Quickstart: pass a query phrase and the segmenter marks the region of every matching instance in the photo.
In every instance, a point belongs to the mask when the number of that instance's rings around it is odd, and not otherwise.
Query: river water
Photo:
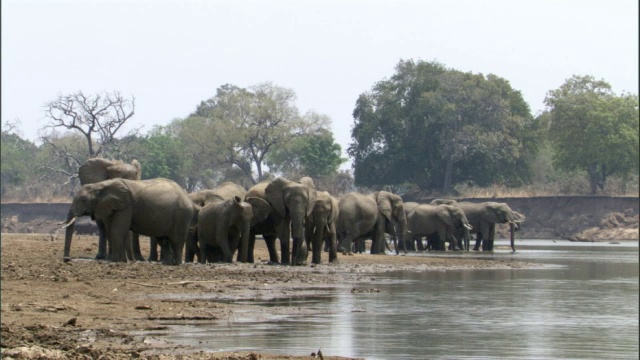
[[[185,323],[170,325],[170,330],[147,334],[175,343],[195,345],[205,351],[256,351],[281,354],[308,355],[321,347],[323,354],[371,359],[612,359],[639,359],[639,287],[638,242],[600,243],[577,243],[560,240],[518,240],[516,254],[504,249],[489,253],[409,254],[409,256],[460,256],[480,258],[514,259],[546,265],[540,269],[430,271],[418,273],[398,272],[376,275],[375,287],[381,291],[370,293],[352,293],[343,288],[328,292],[320,297],[297,297],[267,302],[263,306],[284,305],[314,307],[319,315],[283,317],[260,323],[236,318],[232,326],[225,322],[203,325]],[[371,284],[362,284],[361,288],[372,288]],[[497,240],[496,246],[508,244]]]

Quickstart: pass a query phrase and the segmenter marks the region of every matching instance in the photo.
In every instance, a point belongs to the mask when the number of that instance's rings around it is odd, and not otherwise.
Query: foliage
[[[596,194],[598,190],[604,191],[607,178],[615,174],[624,177],[639,171],[639,120],[637,95],[625,94],[618,96],[611,90],[611,86],[603,80],[597,80],[591,76],[572,76],[560,88],[550,91],[545,99],[547,108],[545,114],[548,118],[549,126],[548,137],[555,149],[554,164],[557,168],[569,171],[581,170],[586,172],[590,186],[590,194]]]
[[[371,91],[360,95],[353,114],[355,122],[352,132],[353,142],[347,151],[354,161],[356,185],[364,186],[400,185],[407,182],[417,184],[422,190],[441,190],[446,195],[455,184],[471,180],[480,185],[503,183],[515,186],[529,181],[529,162],[535,153],[536,127],[528,106],[518,91],[513,90],[507,81],[494,75],[473,74],[447,69],[438,62],[400,61],[392,78],[376,83]]]
[[[1,156],[0,163],[2,164],[1,171],[1,192],[3,196],[9,187],[23,185],[31,177],[35,174],[33,164],[38,152],[37,146],[31,142],[23,139],[17,134],[9,132],[11,130],[3,130],[1,134],[0,147],[1,145]]]
[[[321,177],[337,174],[339,168],[347,159],[341,157],[342,150],[340,145],[335,142],[332,132],[326,129],[320,129],[315,133],[305,134],[275,148],[267,157],[266,163],[272,171],[280,173],[284,176],[290,178],[298,178],[304,176],[309,176],[315,179]]]
[[[217,89],[216,96],[201,103],[194,114],[184,120],[189,124],[185,128],[185,137],[198,146],[201,152],[214,159],[219,163],[239,168],[254,185],[265,177],[264,165],[268,154],[278,146],[284,146],[293,139],[328,126],[328,117],[311,112],[301,116],[294,104],[296,97],[292,90],[276,86],[270,83],[262,83],[247,89],[227,84]],[[257,179],[254,175],[254,166],[257,173]]]

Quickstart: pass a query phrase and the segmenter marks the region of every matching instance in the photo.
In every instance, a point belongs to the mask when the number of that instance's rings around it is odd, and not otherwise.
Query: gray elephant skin
[[[102,158],[90,158],[80,166],[78,173],[79,180],[81,185],[91,184],[110,179],[120,178],[132,180],[141,180],[141,165],[135,158],[130,165],[120,160],[110,160]],[[98,224],[99,241],[98,252],[95,259],[104,259],[108,257],[107,242],[103,230],[103,226]],[[134,257],[137,260],[143,260],[140,250],[138,236],[131,234]]]
[[[199,262],[204,264],[206,262],[232,262],[234,252],[238,250],[238,260],[242,262],[247,262],[248,245],[251,223],[253,216],[252,208],[249,203],[242,201],[242,197],[236,196],[230,200],[212,202],[205,205],[198,213],[197,232],[200,251]]]
[[[407,222],[402,199],[397,195],[383,190],[366,195],[356,192],[352,192],[345,195],[339,200],[339,213],[337,225],[337,236],[339,244],[339,250],[343,252],[351,252],[352,242],[372,239],[370,254],[383,254],[386,244],[385,233],[392,235],[396,253],[400,253],[396,239],[403,245],[407,227]],[[405,253],[407,248],[403,247]]]
[[[90,216],[102,225],[111,248],[111,260],[117,262],[127,262],[126,245],[127,232],[132,231],[138,234],[158,238],[163,247],[168,247],[165,252],[173,255],[164,259],[164,264],[180,264],[189,226],[192,222],[195,208],[184,190],[176,183],[168,179],[157,179],[136,181],[124,179],[112,179],[82,186],[74,198],[70,208],[68,217],[64,256],[68,260],[73,231],[73,224],[76,218],[82,216]]]
[[[453,250],[464,249],[469,249],[469,231],[472,227],[469,223],[462,209],[456,206],[442,204],[438,205],[424,204],[420,204],[416,206],[411,206],[412,210],[407,214],[408,232],[413,236],[421,237],[437,235],[437,244],[432,247],[436,250],[445,250],[445,241],[449,240]],[[454,235],[462,232],[462,241],[460,244]]]
[[[305,225],[306,219],[310,216],[316,201],[317,194],[315,188],[303,183],[291,181],[283,177],[278,177],[270,182],[265,189],[265,198],[271,206],[273,210],[271,214],[273,218],[278,239],[280,240],[281,248],[282,264],[303,265],[307,256],[305,234]],[[290,251],[290,237],[293,243]]]
[[[525,216],[511,209],[506,203],[492,202],[475,203],[471,202],[458,202],[458,206],[463,210],[469,222],[473,228],[471,232],[476,234],[476,244],[473,250],[479,250],[479,246],[482,241],[482,251],[493,251],[493,247],[495,236],[495,224],[500,223],[508,223],[510,227],[510,244],[512,249],[515,253],[515,232],[520,223],[524,221]]]
[[[249,239],[248,256],[248,262],[253,263],[255,262],[253,254],[256,236],[261,234],[269,250],[270,262],[274,264],[279,263],[279,258],[275,246],[275,242],[277,238],[277,234],[273,212],[273,209],[266,199],[265,190],[270,182],[269,180],[265,180],[249,188],[245,196],[245,201],[251,204],[254,216],[251,227]]]
[[[307,245],[311,242],[312,258],[312,263],[317,264],[321,264],[321,255],[323,251],[323,243],[326,241],[329,252],[329,262],[333,263],[337,261],[337,239],[336,224],[338,220],[339,212],[338,201],[326,191],[317,191],[317,197],[313,208],[311,214],[306,223],[306,235]]]
[[[231,182],[225,182],[212,189],[207,189],[194,192],[188,194],[191,201],[195,204],[198,211],[203,207],[211,203],[223,202],[237,197],[244,199],[246,191],[241,185]],[[185,262],[189,263],[193,262],[196,256],[200,263],[200,248],[198,244],[198,235],[197,224],[192,224],[189,231],[189,236],[185,250]],[[157,249],[152,240],[151,252],[149,261],[158,261]]]

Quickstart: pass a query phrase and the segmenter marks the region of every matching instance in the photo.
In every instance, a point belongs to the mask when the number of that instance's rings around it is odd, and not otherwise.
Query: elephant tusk
[[[74,224],[77,218],[78,217],[73,217],[69,222],[65,224],[64,222],[57,225],[64,225],[60,227],[62,228],[66,228],[71,225]]]
[[[469,230],[472,230],[473,228],[471,225],[467,224],[465,224],[464,227]]]

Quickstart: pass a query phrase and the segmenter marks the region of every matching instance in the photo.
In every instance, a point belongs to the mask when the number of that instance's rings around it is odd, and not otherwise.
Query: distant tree
[[[51,147],[56,156],[65,165],[60,168],[55,168],[55,160],[48,168],[54,171],[71,173],[70,177],[77,176],[77,169],[86,159],[99,156],[107,158],[118,158],[122,160],[123,154],[116,135],[121,132],[125,124],[134,114],[135,98],[128,99],[122,96],[118,91],[97,93],[93,95],[86,95],[81,91],[67,95],[59,95],[56,99],[45,104],[45,114],[49,121],[43,128],[46,132],[41,138],[45,146]],[[68,130],[82,137],[85,144],[83,148],[74,148],[80,152],[75,152],[58,141],[61,136],[66,136],[61,131]],[[140,129],[134,129],[123,135],[123,139],[133,139]]]
[[[336,175],[341,164],[348,160],[341,157],[342,151],[341,146],[335,142],[332,132],[327,129],[321,129],[315,133],[306,134],[296,138],[284,145],[276,147],[269,155],[266,162],[269,167],[272,171],[281,173],[285,176],[296,178],[302,176],[309,176],[315,179],[325,176]]]
[[[39,150],[37,146],[30,141],[22,138],[20,136],[15,123],[6,122],[3,125],[0,144],[1,148],[1,157],[0,161],[1,165],[1,195],[4,196],[9,188],[22,185],[33,177],[36,171],[34,164],[34,159],[36,159]]]
[[[371,91],[360,95],[353,113],[355,122],[352,132],[353,142],[347,151],[354,160],[355,185],[375,187],[390,186],[397,187],[409,182],[417,185],[424,190],[437,190],[447,195],[455,184],[471,181],[484,186],[494,183],[504,183],[516,186],[528,181],[529,172],[527,162],[536,150],[535,122],[526,103],[519,92],[511,88],[509,82],[495,75],[472,74],[446,68],[440,63],[408,60],[399,62],[392,77],[376,83]]]
[[[311,112],[301,116],[295,105],[296,96],[292,90],[276,86],[270,83],[262,83],[247,89],[231,85],[225,85],[217,89],[216,96],[201,103],[194,114],[184,120],[191,123],[185,130],[191,142],[199,146],[202,153],[215,159],[218,163],[239,168],[252,183],[257,183],[265,177],[264,165],[268,154],[277,146],[288,142],[302,135],[314,132],[323,127],[328,127],[328,118]],[[254,168],[258,176],[254,177]]]
[[[182,167],[182,160],[180,154],[180,142],[164,127],[156,126],[145,136],[141,139],[143,155],[138,159],[144,166],[143,171],[143,179],[162,178],[167,178],[182,184],[184,179],[181,173]]]
[[[549,138],[554,147],[554,165],[565,170],[583,169],[588,175],[591,194],[596,194],[598,189],[604,190],[607,178],[615,174],[626,176],[639,170],[639,110],[638,96],[634,94],[615,95],[609,84],[603,80],[597,80],[592,76],[574,76],[565,81],[560,88],[549,91],[545,99],[546,111],[549,121]]]

